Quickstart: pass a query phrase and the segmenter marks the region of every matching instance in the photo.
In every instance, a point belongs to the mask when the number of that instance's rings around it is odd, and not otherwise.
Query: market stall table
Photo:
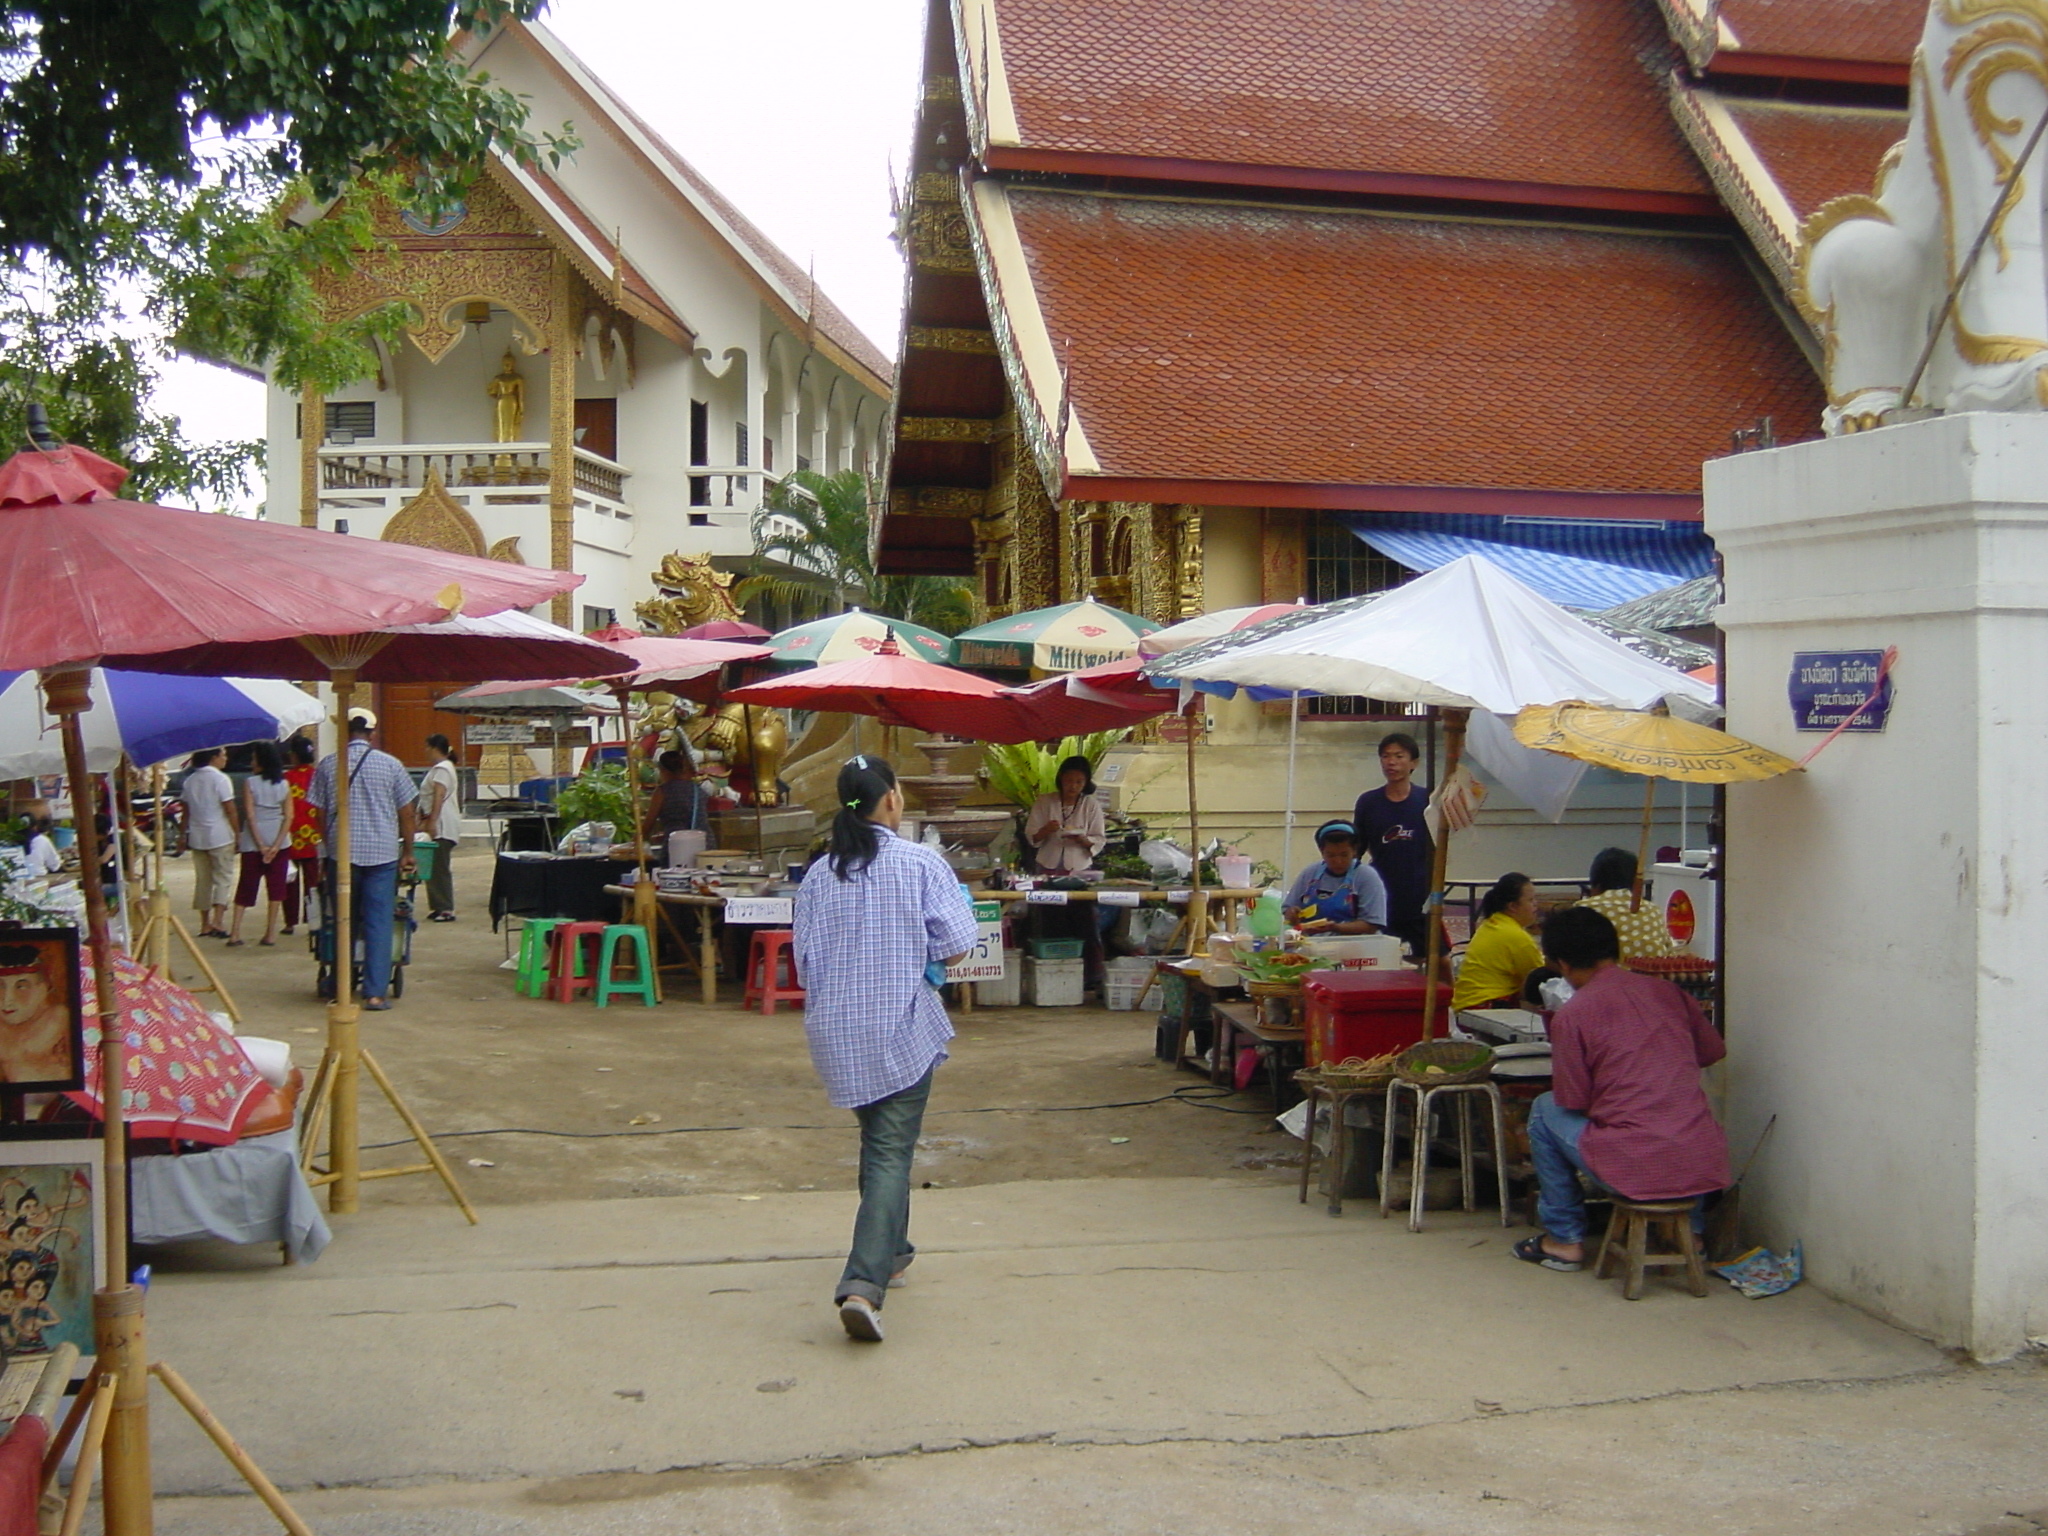
[[[1301,1067],[1306,1032],[1301,1029],[1278,1027],[1264,1021],[1262,1006],[1257,1002],[1218,1001],[1211,1006],[1215,1025],[1214,1063],[1221,1064],[1226,1086],[1234,1086],[1235,1058],[1238,1035],[1259,1048],[1265,1061],[1276,1114],[1288,1108],[1291,1102],[1283,1092],[1283,1084],[1293,1081],[1293,1073]]]
[[[620,866],[607,854],[574,855],[501,853],[496,858],[490,897],[490,912],[494,931],[505,916],[556,917],[579,921],[606,921],[612,911],[605,887],[616,877]]]
[[[142,1244],[165,1244],[210,1237],[237,1244],[279,1243],[291,1262],[316,1260],[330,1241],[330,1232],[299,1166],[296,1132],[288,1129],[268,1136],[245,1138],[230,1146],[174,1154],[137,1156],[132,1163],[132,1215],[135,1241]]]
[[[699,914],[698,952],[695,967],[700,979],[702,1000],[707,1006],[717,1002],[718,952],[721,931],[729,927],[787,927],[787,920],[777,919],[752,923],[729,922],[725,914],[728,901],[753,898],[691,892],[657,891],[656,898],[659,907],[693,909]],[[633,923],[633,886],[622,884],[606,884],[603,893],[621,901],[620,922]],[[688,941],[671,925],[670,932],[687,953]],[[650,934],[650,951],[658,957],[657,936]]]

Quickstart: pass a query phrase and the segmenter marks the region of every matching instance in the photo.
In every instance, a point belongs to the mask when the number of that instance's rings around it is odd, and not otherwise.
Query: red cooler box
[[[1369,1059],[1416,1044],[1422,1039],[1422,1018],[1426,987],[1422,972],[1402,968],[1311,972],[1303,981],[1307,1065],[1313,1067],[1357,1057]],[[1452,988],[1440,982],[1438,1020],[1448,1019]]]

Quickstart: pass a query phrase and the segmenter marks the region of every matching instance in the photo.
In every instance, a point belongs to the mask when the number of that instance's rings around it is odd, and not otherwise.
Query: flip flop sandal
[[[1513,1245],[1512,1254],[1516,1259],[1562,1273],[1577,1273],[1584,1269],[1583,1261],[1564,1259],[1550,1254],[1543,1248],[1544,1234],[1538,1234],[1519,1241]]]
[[[229,938],[224,947],[245,947],[246,941],[236,938]]]
[[[390,1011],[394,1005],[387,999],[365,1000],[360,1006],[363,1011]]]
[[[260,947],[275,947],[275,940],[270,938],[265,938],[258,941]]]

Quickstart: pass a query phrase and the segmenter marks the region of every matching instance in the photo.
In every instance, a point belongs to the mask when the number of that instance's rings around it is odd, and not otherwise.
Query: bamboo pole
[[[1423,907],[1426,925],[1425,962],[1426,987],[1423,1016],[1423,1040],[1433,1039],[1440,974],[1445,963],[1441,901],[1447,875],[1448,851],[1451,835],[1448,818],[1440,815],[1440,826],[1433,851],[1431,886]],[[1460,765],[1469,711],[1463,709],[1445,709],[1445,770],[1435,792],[1439,796]]]
[[[352,880],[349,807],[350,755],[350,705],[357,669],[345,667],[332,670],[337,738],[330,845],[334,866],[334,996],[328,1010],[328,1050],[335,1059],[330,1077],[329,1170],[334,1177],[329,1189],[329,1211],[341,1215],[359,1210],[360,1016],[353,990]]]
[[[101,1376],[95,1393],[70,1492],[66,1502],[58,1536],[79,1536],[89,1503],[93,1477],[100,1463],[112,1413],[118,1405],[116,1377],[110,1373]],[[111,1533],[116,1529],[111,1499],[107,1499],[105,1515],[105,1530]],[[103,1494],[112,1494],[111,1464],[103,1484]]]
[[[1645,877],[1649,857],[1657,780],[1652,777],[1646,779],[1646,789],[1642,815],[1637,866],[1632,886],[1631,912],[1641,909]]]
[[[79,715],[91,706],[88,668],[45,669],[41,677],[48,712],[59,719],[73,812],[87,922],[87,940],[96,985],[105,1180],[99,1194],[104,1217],[108,1285],[93,1296],[96,1351],[105,1371],[131,1390],[145,1379],[143,1293],[128,1283],[128,1176],[123,1094],[125,1050],[101,878],[97,829],[91,813],[92,789]],[[147,1393],[122,1401],[112,1424],[104,1485],[105,1527],[110,1536],[148,1536],[152,1528]]]
[[[312,1536],[310,1529],[286,1501],[283,1495],[178,1373],[167,1364],[159,1362],[150,1369],[214,1443],[252,1490],[292,1536]]]
[[[1196,738],[1202,721],[1203,709],[1201,698],[1198,694],[1188,707],[1186,740],[1186,773],[1192,859],[1188,920],[1190,955],[1202,952],[1207,940],[1207,912],[1201,872],[1202,844],[1199,820],[1196,775]]]
[[[1296,867],[1294,860],[1294,842],[1296,826],[1296,773],[1301,694],[1297,692],[1291,696],[1289,737],[1283,862],[1281,876],[1283,883],[1293,879]]]
[[[762,764],[755,743],[751,705],[743,702],[743,725],[746,745],[753,774],[753,805],[758,853],[765,871],[766,863],[763,806]],[[772,780],[767,786],[767,793],[775,793],[776,786]]]

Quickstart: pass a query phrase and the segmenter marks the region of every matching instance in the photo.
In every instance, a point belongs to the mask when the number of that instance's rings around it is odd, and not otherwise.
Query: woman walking
[[[850,1254],[834,1295],[844,1329],[855,1340],[881,1342],[885,1292],[915,1255],[908,1234],[911,1163],[933,1077],[953,1032],[939,991],[945,966],[969,951],[978,933],[972,910],[954,873],[937,852],[896,836],[905,806],[890,765],[866,754],[849,760],[839,772],[828,856],[810,866],[794,904],[797,970],[807,993],[805,1025],[813,1062],[834,1107],[852,1108],[861,1126],[860,1199]]]
[[[241,931],[245,913],[255,904],[258,883],[266,887],[268,898],[266,930],[259,944],[273,947],[288,881],[289,804],[292,789],[285,776],[282,750],[275,740],[258,740],[250,745],[254,766],[240,791],[240,873],[229,940],[231,948],[244,944]]]

